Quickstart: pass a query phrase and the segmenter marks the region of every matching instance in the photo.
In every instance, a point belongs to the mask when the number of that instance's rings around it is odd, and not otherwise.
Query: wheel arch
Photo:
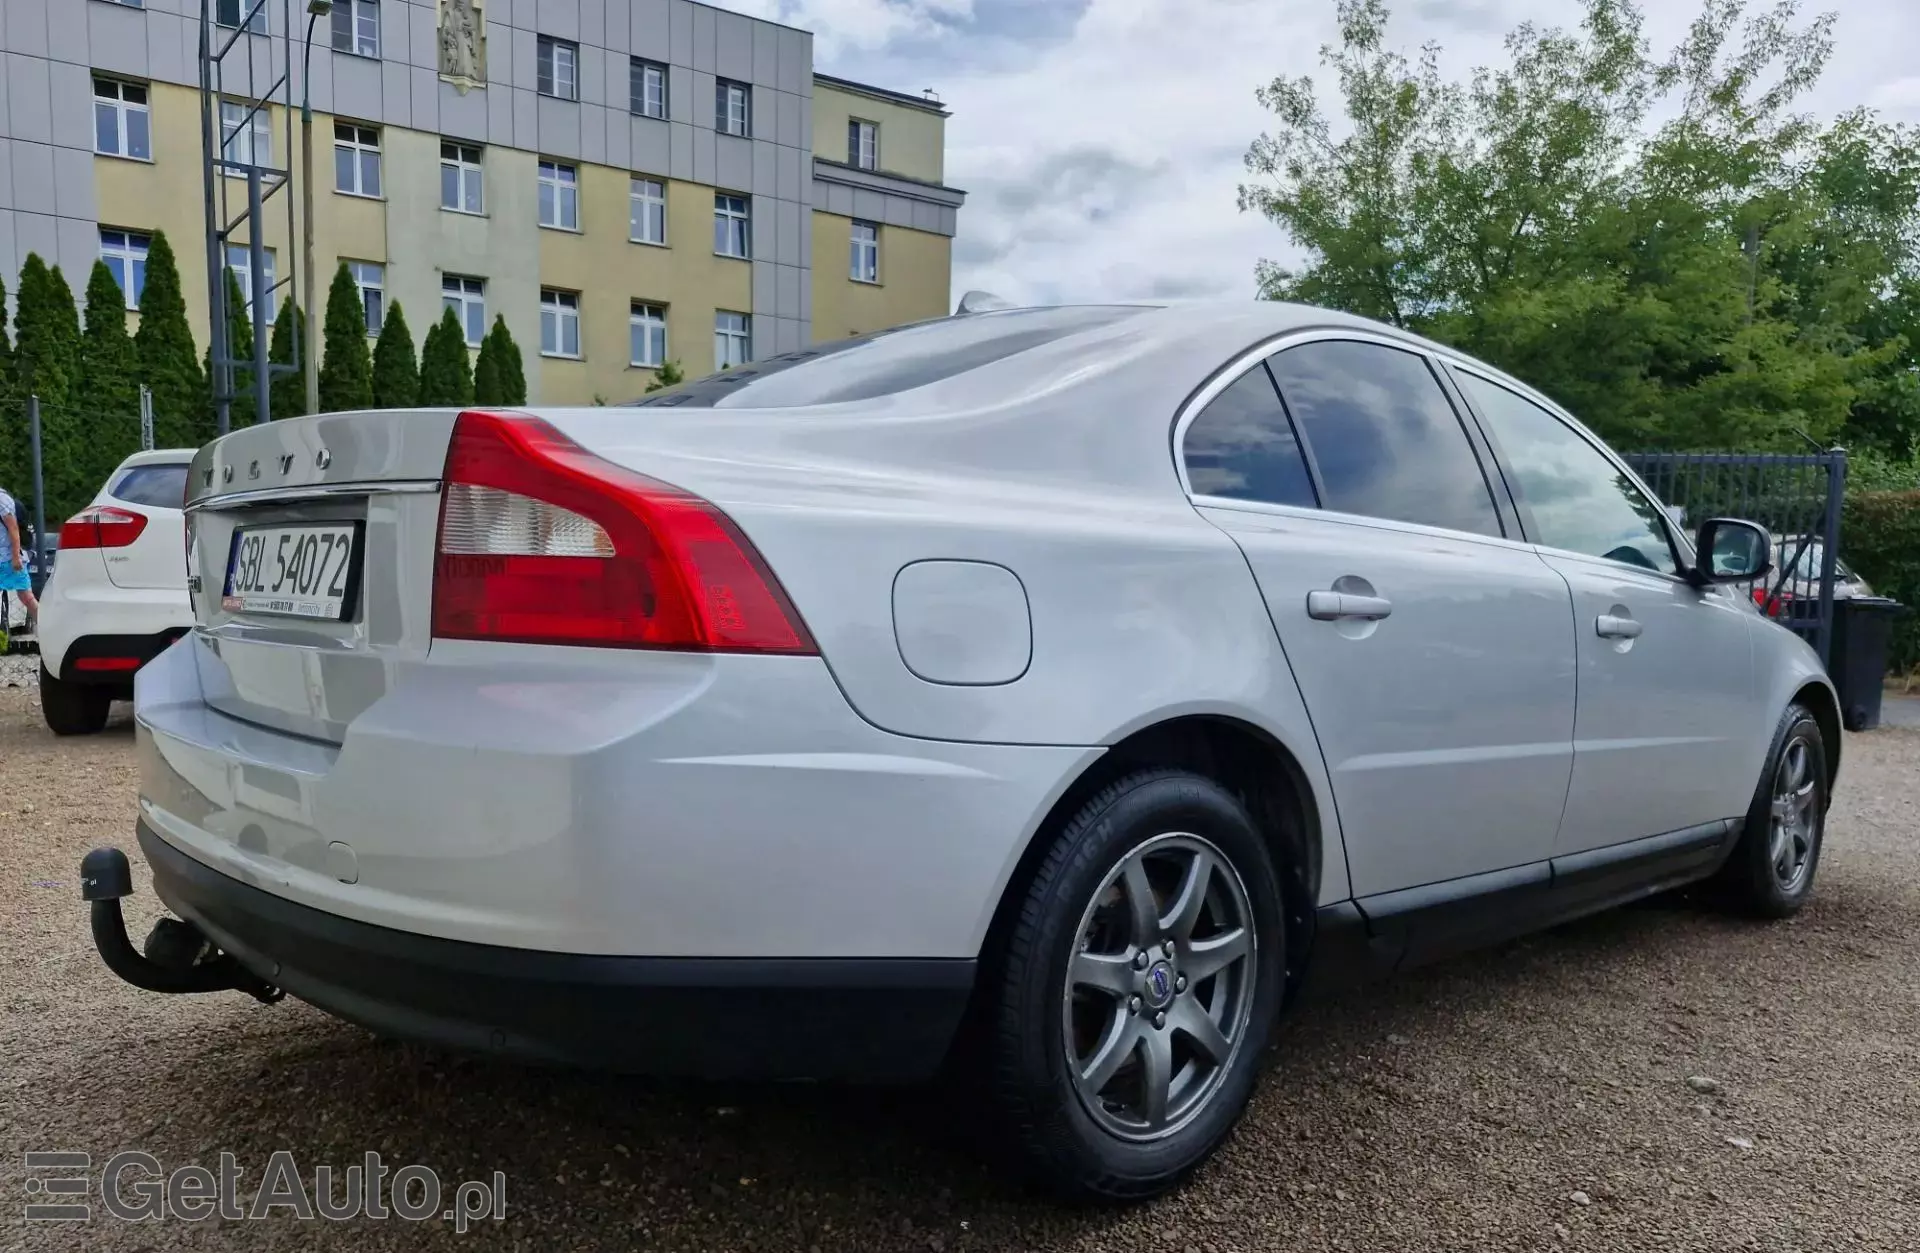
[[[1295,754],[1274,735],[1243,719],[1221,714],[1185,714],[1135,729],[1087,765],[1056,799],[1037,827],[1005,884],[990,921],[982,951],[983,961],[991,961],[1013,920],[1022,895],[1048,848],[1047,836],[1078,811],[1095,792],[1133,771],[1151,767],[1181,767],[1215,780],[1239,797],[1274,851],[1286,906],[1289,997],[1300,982],[1312,942],[1326,855],[1325,828],[1309,777]]]
[[[1823,743],[1827,777],[1827,793],[1830,804],[1834,786],[1837,781],[1842,750],[1842,721],[1838,700],[1832,688],[1825,683],[1816,680],[1806,682],[1794,693],[1792,700],[1808,709],[1819,726]]]

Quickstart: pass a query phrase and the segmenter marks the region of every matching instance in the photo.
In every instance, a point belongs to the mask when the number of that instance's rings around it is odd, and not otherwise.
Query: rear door
[[[184,506],[190,455],[184,454],[173,460],[132,459],[114,473],[95,505],[138,514],[148,520],[132,543],[120,548],[102,549],[107,577],[115,586],[130,589],[184,589],[186,574],[183,557],[184,535]]]
[[[1750,637],[1758,622],[1744,590],[1729,586],[1694,587],[1683,578],[1666,511],[1642,489],[1616,457],[1559,416],[1490,378],[1457,366],[1453,372],[1500,454],[1526,525],[1544,560],[1566,580],[1573,596],[1580,681],[1572,779],[1556,853],[1573,853],[1713,822],[1745,812],[1759,764],[1748,759],[1754,721],[1778,716],[1758,706]]]
[[[1363,896],[1543,861],[1551,851],[1569,780],[1574,712],[1574,663],[1567,584],[1508,530],[1475,446],[1426,356],[1379,341],[1346,338],[1304,341],[1256,362],[1204,403],[1182,434],[1184,468],[1200,511],[1235,538],[1249,559],[1311,716],[1332,782],[1355,894]]]

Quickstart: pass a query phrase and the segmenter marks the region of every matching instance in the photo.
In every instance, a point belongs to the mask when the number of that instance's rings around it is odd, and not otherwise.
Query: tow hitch
[[[104,847],[89,851],[81,863],[81,897],[89,903],[92,939],[105,964],[124,981],[146,990],[164,993],[192,993],[241,990],[267,1005],[284,997],[283,990],[261,979],[221,950],[192,923],[166,916],[157,921],[140,951],[131,946],[119,901],[133,892],[128,858],[118,848]]]

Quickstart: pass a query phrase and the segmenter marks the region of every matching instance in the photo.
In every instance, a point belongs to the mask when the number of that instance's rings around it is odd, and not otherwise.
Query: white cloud
[[[981,287],[1016,300],[1165,298],[1251,295],[1255,261],[1294,254],[1277,227],[1235,208],[1244,150],[1271,120],[1254,99],[1254,89],[1279,75],[1312,74],[1328,102],[1332,85],[1317,63],[1318,47],[1335,33],[1331,0],[725,0],[729,7],[813,29],[819,69],[910,91],[933,85],[954,113],[948,124],[947,181],[970,192],[956,243],[954,292]],[[1920,7],[1909,0],[1828,0],[1840,9],[1834,60],[1809,105],[1827,115],[1865,102],[1905,120],[1920,120],[1920,78],[1912,75],[1911,49],[1920,45]],[[1411,56],[1429,38],[1443,43],[1447,72],[1464,78],[1473,66],[1501,59],[1500,39],[1514,23],[1570,24],[1579,18],[1576,0],[1400,0],[1388,39]],[[1679,5],[1648,5],[1648,33],[1658,49],[1672,46],[1698,8],[1689,0]]]

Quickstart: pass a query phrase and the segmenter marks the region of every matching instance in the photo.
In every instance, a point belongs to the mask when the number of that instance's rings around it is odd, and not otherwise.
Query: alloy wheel
[[[1769,851],[1773,872],[1782,890],[1789,894],[1798,892],[1811,871],[1821,820],[1817,804],[1817,781],[1813,776],[1810,747],[1804,738],[1790,741],[1776,766],[1770,810]]]
[[[1081,919],[1063,993],[1064,1041],[1072,1084],[1088,1114],[1109,1133],[1132,1141],[1154,1140],[1175,1133],[1197,1116],[1219,1089],[1247,1031],[1255,993],[1257,939],[1249,896],[1237,871],[1217,847],[1199,836],[1177,832],[1159,835],[1137,846],[1109,870]]]

